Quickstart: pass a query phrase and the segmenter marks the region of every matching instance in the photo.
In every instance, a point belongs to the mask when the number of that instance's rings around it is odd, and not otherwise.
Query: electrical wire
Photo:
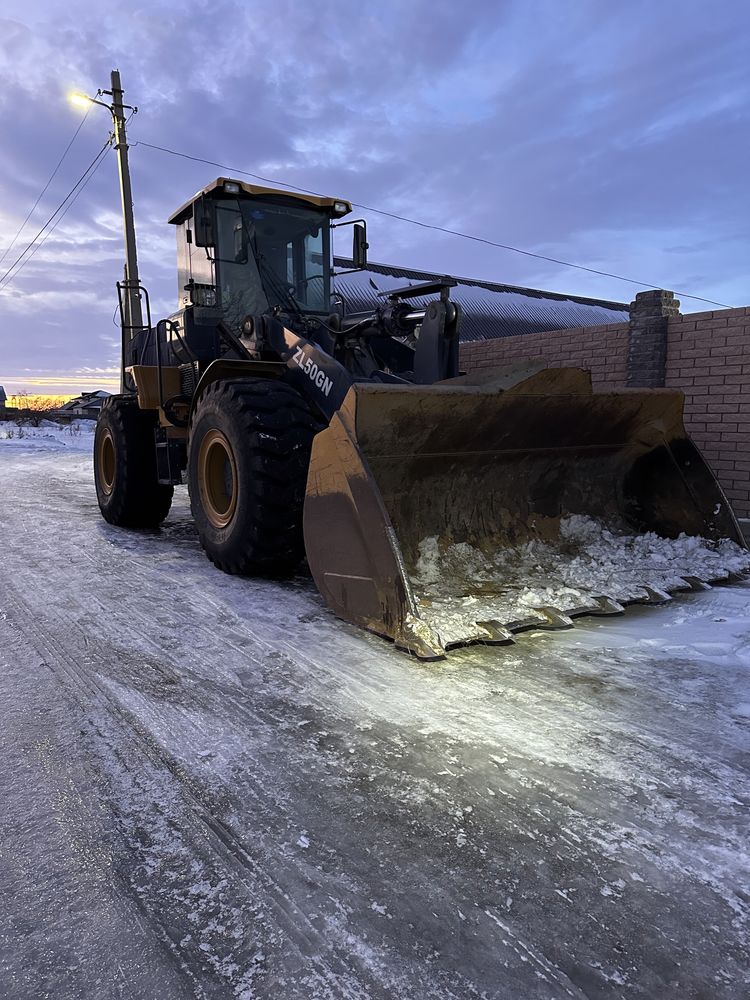
[[[664,286],[645,282],[601,270],[540,254],[478,236],[420,221],[352,201],[352,206],[369,212],[434,231],[476,242],[554,264],[621,281],[641,287],[660,289]],[[240,169],[168,148],[139,140],[132,144],[156,150],[185,159],[216,167],[220,169],[250,177],[260,181],[319,197],[326,197],[319,192]],[[733,308],[725,303],[680,291],[674,291],[677,296],[726,308]]]
[[[20,264],[14,273],[8,280],[7,285],[18,275],[23,268],[43,246],[47,240],[52,234],[89,183],[93,178],[104,160],[108,151],[112,148],[109,144],[101,150],[96,164],[80,188],[48,231],[40,242],[35,245],[29,254]]]
[[[42,234],[46,232],[55,219],[81,186],[87,184],[91,173],[97,169],[100,162],[111,145],[113,137],[110,135],[104,145],[69,192],[26,247],[0,278],[0,289],[4,288],[15,275],[11,273],[20,270],[18,266],[31,252]],[[67,207],[62,217],[67,212]]]
[[[90,105],[57,163],[47,182],[40,193],[37,197],[33,205],[9,245],[4,251],[0,257],[0,265],[15,244],[36,208],[52,182],[75,140],[83,127],[94,104]]]
[[[112,147],[115,135],[111,134],[105,144],[79,180],[34,239],[0,279],[0,288],[5,287],[23,268],[28,261],[44,244],[60,223],[97,171],[108,149]],[[52,181],[74,141],[84,124],[93,106],[93,101],[76,130],[47,183],[35,202],[13,240],[0,259],[0,264],[16,241],[28,220]],[[80,184],[80,188],[40,242],[36,243],[37,239]],[[137,112],[138,108],[133,108],[125,123],[126,125]],[[27,252],[29,257],[22,259]],[[97,97],[102,93],[98,90]]]

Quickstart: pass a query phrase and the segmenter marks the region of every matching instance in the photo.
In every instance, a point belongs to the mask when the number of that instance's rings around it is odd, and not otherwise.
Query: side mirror
[[[200,197],[194,203],[193,209],[194,217],[194,241],[196,246],[205,247],[211,247],[215,246],[215,241],[213,219],[213,204],[204,197]]]
[[[366,236],[366,223],[355,223],[353,227],[353,241],[352,258],[355,269],[364,269],[367,265],[367,251],[369,246]]]

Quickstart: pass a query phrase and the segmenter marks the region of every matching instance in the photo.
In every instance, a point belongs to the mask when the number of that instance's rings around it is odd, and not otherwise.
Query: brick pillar
[[[628,387],[661,387],[665,386],[668,324],[669,317],[679,315],[679,300],[675,299],[673,292],[664,290],[653,290],[638,293],[630,306],[627,382]]]

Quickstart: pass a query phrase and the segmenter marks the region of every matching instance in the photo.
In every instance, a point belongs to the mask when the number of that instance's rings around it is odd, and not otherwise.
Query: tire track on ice
[[[182,800],[216,856],[241,882],[251,895],[257,894],[259,885],[270,905],[272,920],[285,939],[294,943],[301,967],[309,964],[311,981],[304,987],[315,991],[301,996],[340,998],[344,1000],[367,1000],[376,995],[377,982],[361,983],[352,979],[370,979],[367,970],[355,969],[343,958],[339,947],[332,948],[331,943],[296,905],[285,887],[260,867],[245,845],[228,824],[212,813],[203,791],[178,762],[162,748],[136,715],[125,709],[96,678],[95,652],[108,652],[92,647],[69,650],[74,632],[68,622],[65,645],[35,621],[34,613],[12,587],[7,587],[3,601],[10,606],[9,624],[13,615],[16,619],[14,629],[33,645],[48,667],[88,711],[95,707],[116,723],[125,742],[137,736],[136,749],[158,768],[166,771],[179,785]],[[185,936],[177,933],[136,893],[137,898],[186,973],[198,983],[193,968],[194,960],[185,946]],[[134,772],[131,761],[126,768]]]
[[[110,830],[103,826],[101,811],[96,808],[101,800],[92,797],[92,790],[97,788],[98,769],[95,762],[81,755],[72,768],[60,753],[64,745],[57,746],[55,730],[40,739],[19,745],[18,750],[25,755],[32,751],[36,767],[51,776],[57,786],[53,793],[44,792],[44,811],[38,818],[43,828],[48,821],[50,808],[54,817],[53,825],[61,830],[64,839],[85,866],[85,876],[91,879],[93,871],[96,913],[105,913],[108,924],[104,936],[110,932],[109,922],[114,911],[121,928],[129,929],[135,923],[144,937],[153,936],[156,950],[161,949],[183,983],[186,977],[197,1000],[209,1000],[192,971],[176,949],[165,924],[149,919],[147,924],[142,918],[151,916],[138,893],[107,892],[104,902],[97,889],[97,879],[112,883],[113,851]],[[65,714],[76,710],[82,706],[77,692],[50,667],[48,651],[43,645],[30,640],[29,633],[17,621],[20,607],[7,585],[0,595],[0,628],[7,638],[2,647],[0,662],[7,658],[28,666],[30,649],[33,655],[35,676],[38,666],[48,670],[54,683],[61,686],[63,698],[60,706]],[[57,887],[44,886],[50,891],[42,896],[42,903],[52,908],[49,912],[56,918],[55,905],[61,891],[59,882],[76,874],[69,875],[56,848],[60,847],[53,838],[53,856],[41,860],[43,873],[50,866]],[[43,913],[43,924],[34,929],[35,940],[45,932],[51,933],[49,954],[34,962],[29,971],[40,978],[34,980],[34,996],[38,987],[43,988],[45,972],[57,946],[55,926],[48,926],[49,913]],[[81,972],[74,963],[65,969],[51,972],[56,991],[73,990],[79,997],[78,986],[66,978],[67,974]],[[121,984],[129,983],[118,960],[118,981],[107,984],[107,996],[132,995],[122,991]],[[6,865],[13,864],[14,851],[23,850],[24,836],[19,843],[8,843],[0,853]],[[100,971],[96,967],[88,972],[97,978],[85,982],[83,988],[95,990],[97,997],[102,983]],[[31,884],[40,874],[24,871]],[[28,813],[24,825],[28,828],[33,813]],[[35,778],[31,796],[38,795]],[[134,913],[126,900],[132,900],[136,908]],[[8,906],[10,920],[14,919],[12,906]],[[86,909],[92,902],[87,900],[80,904]],[[39,836],[34,825],[34,834],[28,831],[27,836]],[[73,953],[67,953],[65,957],[72,961]],[[92,949],[86,946],[87,960]],[[143,972],[140,962],[136,972]],[[22,870],[28,861],[21,860]],[[62,930],[63,935],[68,933],[67,927]],[[45,841],[46,851],[50,841]],[[12,818],[6,814],[3,820]]]

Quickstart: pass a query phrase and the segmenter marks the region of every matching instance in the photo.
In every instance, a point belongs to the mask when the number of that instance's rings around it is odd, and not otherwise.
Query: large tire
[[[154,430],[156,425],[155,413],[148,411],[140,410],[136,398],[128,396],[111,396],[104,402],[98,418],[94,442],[94,476],[98,501],[103,517],[113,525],[130,528],[156,528],[168,514],[173,496],[173,486],[158,484]]]
[[[238,380],[217,381],[208,385],[198,401],[191,424],[188,465],[188,481],[193,515],[202,547],[213,563],[227,573],[278,578],[292,574],[303,558],[302,515],[312,440],[320,426],[304,399],[289,385],[274,380],[249,378]]]

